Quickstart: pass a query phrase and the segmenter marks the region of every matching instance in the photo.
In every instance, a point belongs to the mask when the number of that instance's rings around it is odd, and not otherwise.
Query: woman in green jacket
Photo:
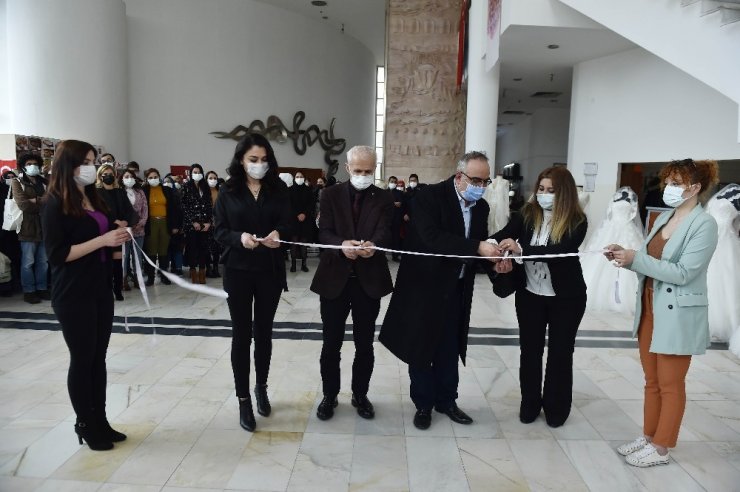
[[[645,376],[644,435],[619,447],[618,451],[631,466],[645,467],[669,463],[669,448],[675,447],[685,407],[685,378],[693,355],[703,354],[709,344],[707,284],[707,268],[717,245],[718,231],[716,221],[701,207],[700,196],[709,196],[718,181],[718,169],[716,161],[696,161],[687,159],[668,163],[659,174],[664,188],[663,199],[666,205],[675,209],[661,214],[656,220],[642,248],[638,251],[624,249],[618,245],[610,245],[605,256],[617,266],[637,272],[639,282],[633,335],[638,337],[640,356]]]

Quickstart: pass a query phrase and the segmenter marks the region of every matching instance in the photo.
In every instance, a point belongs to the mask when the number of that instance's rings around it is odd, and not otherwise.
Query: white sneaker
[[[652,444],[648,443],[641,449],[633,453],[626,457],[626,462],[630,465],[643,468],[658,465],[668,464],[670,460],[670,456],[668,452],[664,457],[660,455],[657,450]]]
[[[617,448],[618,453],[619,453],[623,456],[627,456],[643,448],[648,442],[643,435],[633,441],[622,445]]]

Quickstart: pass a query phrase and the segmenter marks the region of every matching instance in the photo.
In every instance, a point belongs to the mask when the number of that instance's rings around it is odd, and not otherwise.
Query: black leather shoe
[[[172,282],[165,276],[161,274],[160,279],[162,284],[167,285],[171,285]]]
[[[414,417],[413,423],[415,427],[421,430],[425,430],[430,427],[432,418],[430,409],[418,409]]]
[[[334,414],[334,410],[338,405],[337,397],[333,397],[333,398],[325,396],[322,400],[317,409],[317,417],[321,420],[328,420],[332,418]]]
[[[266,417],[270,415],[271,411],[271,405],[267,393],[267,384],[256,384],[255,387],[255,397],[258,413],[262,416]]]
[[[564,412],[563,411],[557,412],[551,410],[549,413],[545,408],[545,415],[546,421],[549,427],[556,428],[562,426],[566,421],[570,412],[569,408]]]
[[[254,431],[256,427],[256,423],[254,415],[252,406],[251,397],[244,399],[239,398],[239,403],[240,425],[241,427],[250,432]]]
[[[533,404],[522,402],[520,406],[520,410],[519,417],[521,423],[528,424],[533,422],[539,417],[541,410],[541,403]]]
[[[468,425],[473,423],[473,419],[460,409],[457,405],[453,403],[449,408],[445,410],[441,410],[437,409],[438,413],[444,413],[453,421],[460,424]]]
[[[365,395],[357,396],[353,394],[351,401],[352,406],[356,408],[358,415],[365,419],[373,419],[375,415],[373,405]]]
[[[303,264],[301,267],[301,271],[304,272],[309,272],[309,270],[307,266],[305,265],[307,264]]]

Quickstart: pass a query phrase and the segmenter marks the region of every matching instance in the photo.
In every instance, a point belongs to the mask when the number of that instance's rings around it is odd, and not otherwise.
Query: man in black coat
[[[457,407],[458,355],[465,362],[470,315],[475,275],[475,260],[407,255],[399,267],[395,288],[381,329],[379,341],[408,365],[411,382],[410,395],[417,409],[413,424],[420,429],[426,429],[431,425],[431,408],[448,415],[456,423],[470,424],[473,420]],[[480,152],[471,152],[464,155],[454,176],[443,182],[422,188],[415,196],[414,217],[407,237],[406,250],[413,251],[463,256],[501,256],[499,248],[486,241],[489,206],[481,197],[490,180],[490,167],[486,155]],[[493,264],[486,261],[486,267],[489,271]]]
[[[356,146],[348,152],[347,170],[351,181],[324,189],[321,196],[319,226],[319,240],[322,244],[341,245],[345,249],[326,249],[322,252],[319,264],[310,289],[320,295],[323,341],[320,363],[324,397],[317,410],[318,419],[326,420],[332,417],[340,388],[340,352],[345,332],[345,324],[350,311],[352,311],[355,355],[352,371],[352,404],[362,418],[370,419],[374,417],[374,409],[367,395],[374,362],[373,346],[376,320],[380,309],[380,299],[392,291],[392,280],[385,255],[372,249],[349,249],[359,247],[388,246],[391,240],[391,225],[393,200],[389,192],[373,185],[376,162],[376,154],[372,147]]]

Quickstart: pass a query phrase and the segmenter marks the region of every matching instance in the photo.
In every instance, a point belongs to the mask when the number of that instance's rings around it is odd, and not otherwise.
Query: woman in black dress
[[[209,234],[212,224],[212,205],[210,189],[205,179],[203,168],[198,163],[190,165],[190,180],[185,184],[182,197],[183,227],[185,231],[187,258],[190,269],[190,278],[192,283],[206,284],[206,269],[210,259],[210,253],[208,244]]]

